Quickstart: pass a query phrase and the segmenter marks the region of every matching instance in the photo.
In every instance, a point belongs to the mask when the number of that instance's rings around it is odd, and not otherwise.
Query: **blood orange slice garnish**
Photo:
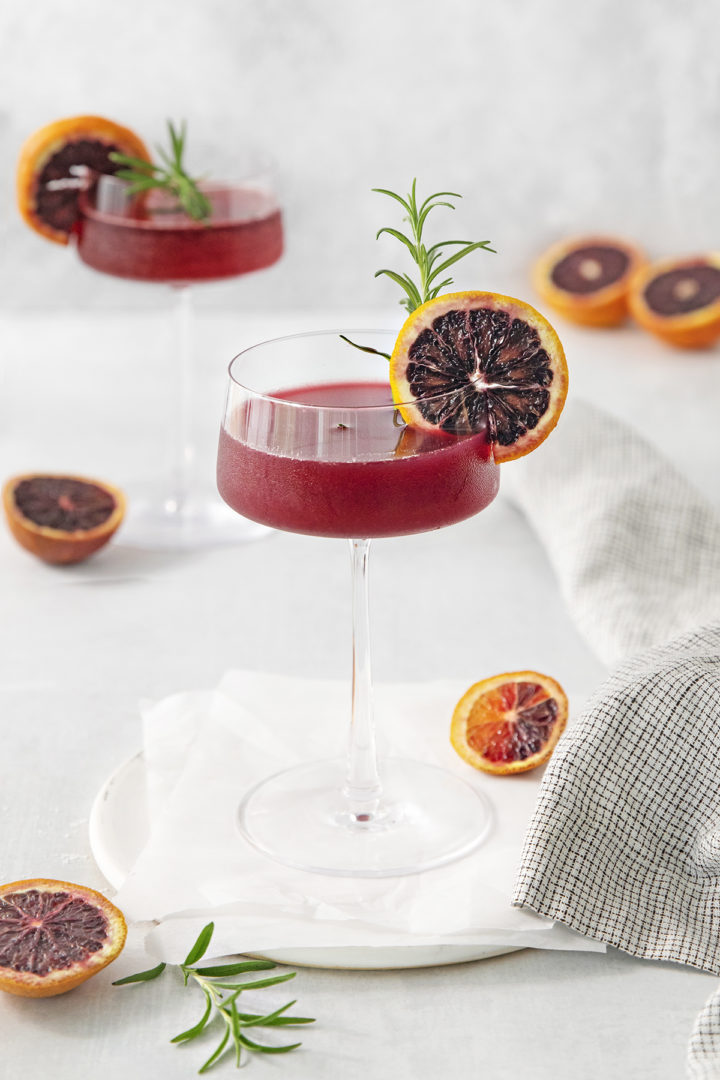
[[[450,737],[454,749],[469,764],[485,772],[504,775],[528,771],[544,763],[551,755],[567,723],[568,711],[567,697],[558,682],[550,677],[533,671],[522,671],[498,675],[474,684],[459,701],[453,713]]]
[[[701,348],[709,346],[720,337],[720,254],[712,253],[690,258],[668,259],[641,269],[633,278],[629,298],[632,314],[642,326],[670,344],[682,348]]]
[[[69,476],[31,474],[13,477],[4,484],[2,494],[4,508],[9,527],[16,540],[28,551],[49,563],[66,564],[80,562],[104,546],[119,527],[125,513],[125,499],[121,492],[103,481]]]
[[[628,290],[632,276],[645,263],[645,258],[636,248],[621,239],[599,236],[574,237],[553,246],[536,262],[533,275],[534,284],[543,301],[572,321],[585,325],[603,327],[618,325],[626,319],[628,312]]]
[[[45,879],[28,879],[0,886],[0,989],[16,995],[28,997],[48,997],[63,993],[80,984],[114,960],[124,946],[127,931],[124,917],[117,907],[95,890],[68,882]]]
[[[143,141],[131,130],[103,117],[84,115],[55,121],[34,132],[22,146],[17,167],[17,197],[19,210],[23,218],[36,231],[54,242],[66,244],[78,218],[78,197],[82,186],[88,183],[87,173],[115,173],[121,166],[110,160],[110,152],[118,152],[149,162],[151,158]]]
[[[418,307],[408,318],[399,335],[390,362],[390,380],[394,398],[406,423],[428,431],[442,430],[456,434],[485,431],[498,463],[523,456],[540,444],[555,427],[565,402],[569,381],[564,351],[555,330],[539,312],[521,300],[489,292],[462,292],[439,296]]]

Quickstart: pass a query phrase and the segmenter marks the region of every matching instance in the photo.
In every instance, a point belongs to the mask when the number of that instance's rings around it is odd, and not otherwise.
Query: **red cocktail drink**
[[[391,392],[388,357],[396,336],[386,332],[352,331],[294,335],[250,348],[233,360],[219,446],[217,475],[220,493],[231,507],[246,518],[287,531],[350,540],[353,571],[353,663],[351,732],[347,759],[306,763],[273,775],[246,793],[239,809],[239,826],[245,838],[266,854],[300,869],[343,875],[389,876],[427,870],[466,854],[480,842],[490,826],[490,812],[485,798],[456,775],[418,761],[394,757],[377,766],[373,726],[367,598],[367,561],[371,538],[400,536],[433,530],[461,521],[488,507],[498,492],[499,471],[483,429],[453,433],[404,425]],[[432,607],[422,585],[415,597],[405,597],[398,608],[398,633],[406,633],[423,614],[432,622]],[[447,391],[430,398],[441,411],[451,404]]]
[[[84,193],[80,201],[81,214],[76,229],[77,248],[82,261],[100,272],[129,279],[165,283],[191,283],[233,277],[269,266],[279,259],[283,249],[282,216],[275,198],[269,191],[250,185],[205,184],[203,190],[211,204],[211,216],[205,221],[194,221],[163,191],[151,191],[142,199],[126,202],[118,180],[103,178],[105,191],[112,184],[119,197],[113,210],[104,209],[94,189]]]
[[[273,265],[284,251],[282,218],[271,166],[259,160],[236,181],[202,181],[198,186],[210,207],[208,216],[196,221],[179,203],[177,196],[167,189],[153,188],[131,196],[132,182],[106,173],[79,195],[79,215],[72,231],[80,260],[95,271],[134,282],[173,287],[176,335],[173,365],[175,400],[172,414],[175,422],[173,475],[161,487],[148,479],[131,490],[130,511],[124,534],[132,543],[165,549],[199,547],[234,542],[263,534],[267,531],[230,513],[211,488],[197,482],[193,475],[196,453],[193,436],[194,383],[196,378],[192,335],[191,286],[232,279]]]
[[[262,406],[262,445],[253,445],[260,422],[257,404],[244,403],[230,416],[221,432],[218,460],[218,487],[227,504],[243,516],[275,528],[319,536],[344,538],[397,536],[437,529],[466,519],[488,506],[498,492],[499,472],[483,433],[461,437],[428,433],[396,425],[389,385],[377,383],[351,383],[314,386],[283,392]],[[316,442],[319,425],[323,430],[322,442]],[[314,408],[292,408],[292,404]]]

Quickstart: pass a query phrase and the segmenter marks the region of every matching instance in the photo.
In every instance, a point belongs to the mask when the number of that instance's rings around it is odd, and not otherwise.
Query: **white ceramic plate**
[[[95,798],[90,814],[89,827],[90,846],[99,869],[113,887],[120,888],[146,842],[148,833],[145,770],[143,755],[139,753],[120,766],[107,780]],[[483,959],[519,950],[511,946],[441,945],[366,947],[297,948],[263,954],[270,960],[288,965],[344,969],[398,969],[445,965]]]

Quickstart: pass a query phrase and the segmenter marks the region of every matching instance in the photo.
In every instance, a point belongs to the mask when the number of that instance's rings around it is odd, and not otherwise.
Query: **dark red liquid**
[[[396,536],[432,530],[464,520],[488,506],[498,492],[499,474],[484,434],[457,437],[395,426],[392,409],[352,409],[361,405],[388,405],[393,401],[387,384],[337,384],[282,392],[283,401],[334,407],[331,415],[315,410],[301,410],[267,400],[242,404],[220,433],[217,477],[220,494],[235,511],[253,520],[278,529],[326,537],[363,538]]]
[[[171,210],[163,193],[152,191],[134,214],[109,214],[96,209],[92,190],[80,198],[81,214],[76,230],[78,252],[83,262],[100,272],[134,280],[174,283],[209,281],[239,275],[266,267],[278,260],[283,251],[283,235],[281,214],[272,196],[258,189],[219,186],[205,190],[212,204],[212,215],[204,222],[195,222],[184,213]]]

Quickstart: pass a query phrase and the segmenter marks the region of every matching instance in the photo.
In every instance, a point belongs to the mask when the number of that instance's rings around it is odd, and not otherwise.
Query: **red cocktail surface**
[[[279,258],[284,247],[281,214],[274,196],[259,188],[217,184],[202,188],[212,204],[212,215],[205,221],[197,222],[172,206],[163,192],[150,192],[146,199],[137,203],[134,212],[110,213],[96,209],[94,191],[85,192],[80,199],[80,217],[76,229],[77,248],[82,261],[100,272],[134,280],[185,283],[214,280],[239,275],[269,266]]]
[[[432,530],[461,521],[486,508],[498,492],[499,472],[484,434],[458,437],[442,433],[431,434],[395,425],[392,408],[359,407],[392,405],[391,391],[386,384],[352,383],[305,387],[242,403],[219,434],[218,489],[228,505],[244,516],[277,529],[327,537],[362,538],[396,536]],[[305,405],[332,407],[332,415],[317,409],[301,408]]]

